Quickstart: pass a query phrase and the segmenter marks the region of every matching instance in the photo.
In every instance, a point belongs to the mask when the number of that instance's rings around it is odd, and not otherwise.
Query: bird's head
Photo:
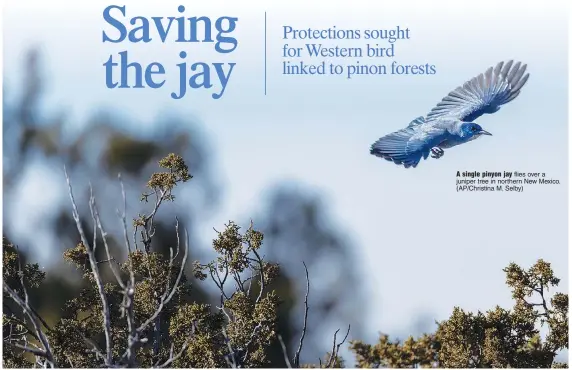
[[[466,122],[461,125],[461,130],[463,137],[471,138],[472,137],[478,137],[482,135],[487,135],[492,136],[492,134],[484,130],[483,130],[481,126],[475,123],[471,122]]]

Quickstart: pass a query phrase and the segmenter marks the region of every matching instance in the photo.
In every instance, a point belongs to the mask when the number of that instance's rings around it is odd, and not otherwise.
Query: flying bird
[[[382,137],[371,146],[370,153],[407,168],[416,167],[422,158],[426,160],[430,153],[433,158],[441,158],[444,154],[444,150],[476,139],[485,135],[493,136],[474,121],[480,116],[497,112],[501,106],[515,99],[520,93],[521,89],[528,80],[529,74],[525,73],[527,65],[520,62],[515,63],[511,60],[506,63],[501,62],[463,84],[452,91],[439,102],[427,115],[416,118],[405,128]]]

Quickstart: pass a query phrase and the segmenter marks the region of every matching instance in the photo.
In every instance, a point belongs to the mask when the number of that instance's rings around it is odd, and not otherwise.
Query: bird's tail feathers
[[[414,131],[411,124],[407,128],[385,136],[376,141],[371,147],[370,154],[393,162],[399,165],[403,165],[405,168],[416,167],[422,158],[426,159],[429,153],[418,150],[410,150],[409,145],[409,140],[414,133]]]

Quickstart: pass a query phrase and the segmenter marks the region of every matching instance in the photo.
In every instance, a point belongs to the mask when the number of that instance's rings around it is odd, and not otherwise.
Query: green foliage
[[[424,335],[418,339],[410,337],[402,343],[398,340],[392,342],[387,335],[382,334],[375,345],[366,344],[360,341],[354,341],[350,342],[350,349],[355,353],[357,360],[357,366],[368,368],[378,368],[382,367],[401,368],[424,367],[434,367],[437,363],[438,346],[433,335]]]
[[[3,248],[3,276],[4,282],[13,287],[19,294],[23,294],[23,288],[20,283],[21,279],[24,279],[28,288],[38,288],[45,279],[45,273],[39,270],[39,264],[22,264],[18,256],[18,252],[15,246],[5,237],[3,237],[2,250]]]
[[[510,310],[497,307],[486,312],[470,313],[456,306],[448,320],[439,323],[435,333],[415,339],[411,337],[402,343],[390,341],[387,335],[381,335],[377,344],[371,345],[358,341],[351,342],[350,349],[355,353],[359,367],[397,367],[401,368],[424,367],[479,368],[483,367],[544,368],[566,366],[553,361],[559,350],[568,349],[568,294],[555,293],[548,304],[546,294],[550,288],[558,285],[559,279],[555,277],[549,263],[539,259],[530,269],[525,270],[512,262],[505,270],[507,284],[512,290],[512,295],[515,301],[514,307]],[[548,333],[543,340],[540,334],[540,326],[547,327]]]
[[[174,197],[171,193],[176,184],[180,182],[185,182],[191,179],[192,177],[189,173],[188,168],[181,157],[172,153],[159,161],[159,165],[163,168],[168,169],[168,171],[153,173],[150,179],[146,185],[154,191],[150,194],[142,194],[142,200],[148,201],[148,197],[152,194],[161,194],[160,200],[174,200]]]

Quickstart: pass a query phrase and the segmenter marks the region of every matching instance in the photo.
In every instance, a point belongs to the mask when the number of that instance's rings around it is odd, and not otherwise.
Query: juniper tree
[[[555,358],[559,351],[568,348],[568,294],[556,293],[549,300],[547,296],[549,289],[557,286],[560,280],[556,277],[549,263],[539,259],[533,266],[526,270],[514,263],[509,264],[504,270],[507,284],[512,291],[512,296],[515,302],[513,308],[508,310],[498,306],[486,312],[471,313],[456,306],[448,319],[437,323],[436,333],[422,335],[418,338],[409,337],[405,341],[391,340],[383,333],[375,345],[366,344],[361,341],[351,341],[350,350],[355,353],[358,367],[443,367],[462,368],[491,367],[534,368],[567,367],[567,364],[555,362]],[[547,328],[548,333],[543,339],[540,330],[541,326]]]

